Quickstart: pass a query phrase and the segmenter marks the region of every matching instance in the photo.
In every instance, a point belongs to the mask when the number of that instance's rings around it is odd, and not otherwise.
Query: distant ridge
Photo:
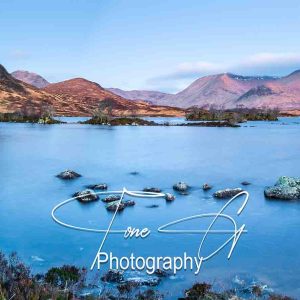
[[[260,76],[245,76],[228,73],[213,75],[202,77],[196,80],[190,85],[182,91],[176,94],[167,95],[153,102],[153,103],[163,105],[169,105],[183,108],[187,108],[193,106],[203,107],[212,106],[226,108],[232,108],[238,105],[242,105],[246,107],[261,107],[278,108],[281,110],[287,110],[300,109],[300,69],[284,77]]]
[[[35,73],[30,72],[22,70],[18,70],[11,73],[11,75],[15,78],[24,82],[32,85],[38,88],[43,88],[50,84],[48,81],[41,76]]]
[[[144,101],[131,101],[115,94],[105,89],[99,84],[83,78],[76,78],[51,84],[46,87],[43,90],[50,94],[67,100],[73,107],[77,107],[81,114],[91,115],[92,112],[98,107],[100,102],[105,100],[107,102],[109,101],[112,112],[116,115],[128,115],[135,114],[139,115],[168,116],[173,116],[184,115],[184,111],[182,109],[165,106],[155,106]]]
[[[143,100],[148,101],[152,103],[156,103],[161,99],[165,97],[171,95],[166,93],[156,91],[138,90],[133,90],[127,91],[117,88],[107,88],[107,90],[115,94],[130,100]]]
[[[87,114],[94,106],[92,98],[96,102],[106,97],[114,98],[114,103],[124,103],[121,109],[127,112],[137,109],[145,113],[146,108],[151,111],[151,105],[177,107],[184,109],[194,106],[203,107],[211,106],[225,108],[232,108],[240,105],[251,108],[254,107],[262,107],[277,108],[283,111],[296,111],[300,110],[300,68],[286,76],[281,77],[267,76],[246,76],[230,73],[224,73],[202,77],[196,80],[186,88],[176,94],[169,94],[156,91],[138,90],[125,91],[117,88],[109,88],[105,89],[99,85],[97,87],[97,92],[95,92],[95,83],[86,80],[86,87],[82,82],[80,83],[78,78],[55,84],[51,84],[41,76],[37,74],[25,71],[16,71],[12,73],[14,77],[47,92],[49,97],[51,96],[55,98],[59,95],[59,99],[65,101],[65,105],[70,113],[79,113],[79,107],[84,114]],[[73,88],[68,102],[67,97],[65,93],[60,93],[63,87]],[[18,86],[17,89],[21,90],[20,83],[14,83],[11,76],[9,84]],[[73,104],[77,103],[75,108],[70,109],[71,98],[76,100]],[[65,111],[59,105],[59,111]],[[81,91],[76,91],[76,85]],[[138,105],[134,109],[132,105]],[[135,104],[130,102],[138,102]],[[88,102],[90,105],[86,106]]]
[[[54,109],[56,115],[77,116],[91,116],[94,110],[98,107],[100,102],[104,100],[110,105],[114,114],[119,115],[132,115],[130,114],[153,116],[180,116],[184,115],[184,110],[177,108],[151,105],[144,101],[131,101],[115,95],[111,92],[107,91],[98,84],[82,78],[77,78],[54,84],[49,84],[45,89],[40,89],[34,86],[14,78],[1,64],[0,67],[0,113],[23,111],[40,112],[42,105],[51,105]]]

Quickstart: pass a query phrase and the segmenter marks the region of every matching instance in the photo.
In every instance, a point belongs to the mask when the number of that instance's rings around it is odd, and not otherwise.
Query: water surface
[[[134,126],[114,127],[71,124],[53,125],[0,123],[0,202],[0,248],[7,253],[15,250],[37,273],[56,265],[71,264],[90,266],[103,235],[73,231],[55,224],[50,216],[51,208],[88,184],[106,182],[111,190],[118,190],[125,186],[132,190],[140,190],[147,186],[158,186],[165,192],[172,192],[172,184],[181,180],[193,186],[188,196],[178,196],[173,203],[167,204],[164,199],[136,199],[136,206],[126,210],[117,217],[114,228],[123,228],[127,226],[150,227],[151,235],[145,240],[125,240],[119,235],[109,236],[105,248],[120,256],[133,252],[138,256],[177,256],[186,251],[191,255],[196,255],[201,236],[163,235],[156,232],[158,227],[171,221],[196,214],[217,212],[225,202],[212,198],[214,190],[230,187],[241,187],[241,182],[246,180],[252,183],[246,188],[250,195],[249,203],[238,221],[247,225],[248,233],[242,236],[231,259],[227,260],[227,249],[205,264],[200,275],[196,277],[190,272],[184,272],[172,280],[168,279],[160,285],[161,290],[169,290],[169,299],[182,295],[182,291],[196,281],[206,280],[224,285],[238,274],[243,273],[257,278],[277,291],[300,298],[300,202],[267,201],[263,194],[264,186],[273,185],[280,175],[299,176],[300,156],[300,118],[284,118],[277,122],[250,122],[242,124],[242,128],[158,127],[142,127]],[[99,228],[108,224],[112,215],[105,210],[103,203],[99,202],[84,206],[74,202],[60,210],[58,214],[62,219],[75,225]],[[62,181],[54,176],[66,168],[82,173],[82,177],[73,181]],[[214,249],[224,237],[211,235],[207,251]],[[207,193],[200,188],[204,182],[212,183],[213,189]],[[195,222],[183,228],[207,226],[207,222]],[[145,206],[158,203],[158,208],[149,209]],[[139,175],[130,175],[136,170]],[[233,213],[237,206],[232,208]]]

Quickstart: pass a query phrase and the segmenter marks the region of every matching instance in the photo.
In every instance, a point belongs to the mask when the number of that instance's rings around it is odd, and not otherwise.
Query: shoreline
[[[118,299],[137,300],[145,299],[152,300],[173,299],[191,300],[200,299],[222,300],[243,299],[272,300],[292,300],[295,298],[274,292],[273,288],[253,276],[248,279],[236,275],[232,278],[228,278],[230,284],[224,282],[225,285],[220,288],[215,282],[215,280],[204,281],[200,279],[190,283],[180,291],[176,291],[175,294],[168,294],[168,290],[158,287],[166,281],[171,280],[171,274],[162,270],[157,269],[154,274],[150,276],[140,273],[135,277],[128,277],[123,271],[116,269],[110,269],[93,279],[88,277],[89,272],[87,268],[74,265],[53,266],[41,273],[33,273],[30,266],[23,262],[15,252],[6,255],[0,251],[0,258],[2,275],[0,279],[0,295],[1,299],[11,299],[15,297],[17,299],[60,299],[64,300],[71,299],[94,300]]]

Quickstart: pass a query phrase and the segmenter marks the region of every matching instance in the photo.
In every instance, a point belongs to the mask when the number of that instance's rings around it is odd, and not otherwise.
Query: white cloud
[[[233,66],[231,67],[235,71],[242,72],[247,74],[251,73],[255,75],[276,75],[281,76],[300,68],[300,54],[294,53],[260,53],[249,57]]]
[[[167,86],[172,85],[174,90],[176,85],[178,91],[183,82],[190,81],[203,76],[227,72],[240,74],[241,75],[261,75],[282,76],[290,73],[297,69],[300,69],[300,54],[296,53],[259,53],[257,54],[234,61],[228,62],[220,62],[204,61],[186,62],[182,63],[175,67],[173,71],[167,74],[149,79],[147,84],[154,86],[158,84],[158,82],[161,87],[165,82]]]

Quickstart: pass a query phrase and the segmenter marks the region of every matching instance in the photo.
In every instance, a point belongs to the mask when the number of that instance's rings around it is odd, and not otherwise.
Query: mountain
[[[38,88],[43,88],[50,84],[49,83],[49,82],[41,76],[35,73],[30,72],[21,70],[18,70],[11,73],[11,75],[15,78],[19,80],[34,86]]]
[[[79,116],[90,116],[98,106],[100,101],[107,98],[113,109],[113,113],[125,115],[131,114],[161,116],[173,116],[184,115],[184,110],[177,108],[151,105],[143,101],[131,101],[123,98],[103,89],[99,84],[80,78],[73,79],[54,84],[50,84],[42,90],[15,78],[0,64],[0,112],[32,111],[36,112],[40,111],[41,107],[46,104],[53,106],[54,110],[57,115]]]
[[[268,81],[263,84],[251,89],[244,94],[239,97],[235,103],[236,104],[242,104],[248,107],[253,107],[262,106],[275,108],[276,107],[283,111],[287,111],[300,109],[300,71],[296,71],[291,74],[287,76],[279,78],[275,80]]]
[[[119,115],[121,114],[126,115],[136,114],[141,115],[161,115],[170,116],[183,115],[184,113],[182,109],[165,106],[155,106],[143,101],[133,101],[125,99],[105,89],[97,83],[81,78],[76,78],[48,85],[44,90],[48,93],[67,100],[71,102],[74,107],[84,115],[90,115],[98,107],[100,102],[104,100],[109,102],[114,114]]]
[[[18,80],[11,76],[4,67],[0,64],[0,112],[14,112],[19,110],[28,109],[35,111],[38,111],[43,104],[49,104],[58,103],[57,99],[51,95],[38,89],[35,87]]]
[[[277,78],[269,77],[258,77],[244,76],[227,73],[207,76],[198,79],[185,89],[177,94],[168,96],[161,99],[160,104],[169,105],[171,104],[179,107],[204,106],[211,105],[229,107],[235,106],[235,101],[250,90],[265,83],[275,81]]]
[[[165,93],[156,91],[136,90],[126,91],[121,89],[115,88],[107,88],[107,90],[126,99],[133,100],[143,100],[148,101],[154,104],[158,102],[163,98],[170,95],[170,94]]]

